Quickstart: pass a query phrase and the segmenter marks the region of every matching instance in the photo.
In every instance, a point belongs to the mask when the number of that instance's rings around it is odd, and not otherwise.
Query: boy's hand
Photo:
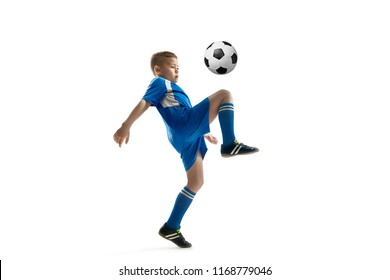
[[[203,136],[209,141],[209,142],[213,144],[217,144],[218,143],[218,139],[214,136],[211,134],[207,134]]]
[[[120,148],[123,142],[124,140],[127,145],[130,137],[130,130],[127,128],[123,126],[117,130],[113,137],[115,142],[119,144],[119,146]]]

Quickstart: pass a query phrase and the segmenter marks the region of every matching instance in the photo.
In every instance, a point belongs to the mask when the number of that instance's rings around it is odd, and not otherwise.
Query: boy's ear
[[[153,69],[154,71],[154,73],[160,73],[160,67],[157,65],[155,65]]]

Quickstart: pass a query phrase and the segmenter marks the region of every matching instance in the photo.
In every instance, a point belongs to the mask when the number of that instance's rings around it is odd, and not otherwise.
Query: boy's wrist
[[[125,121],[125,122],[122,123],[122,127],[128,129],[130,129],[131,125],[131,124]]]

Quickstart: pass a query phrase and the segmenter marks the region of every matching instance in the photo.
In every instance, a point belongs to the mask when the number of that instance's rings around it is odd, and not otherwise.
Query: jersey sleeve
[[[143,99],[151,103],[151,105],[156,106],[160,101],[163,97],[167,91],[167,89],[164,80],[160,78],[156,78],[151,81],[151,82],[147,89],[145,95],[144,93]]]

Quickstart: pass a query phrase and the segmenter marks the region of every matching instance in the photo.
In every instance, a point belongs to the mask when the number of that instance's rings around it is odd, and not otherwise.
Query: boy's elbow
[[[141,105],[147,109],[148,108],[152,105],[151,104],[150,102],[145,100],[146,99],[142,99],[140,102]]]
[[[146,104],[147,107],[150,107],[151,105],[151,103],[145,100],[144,100]]]

